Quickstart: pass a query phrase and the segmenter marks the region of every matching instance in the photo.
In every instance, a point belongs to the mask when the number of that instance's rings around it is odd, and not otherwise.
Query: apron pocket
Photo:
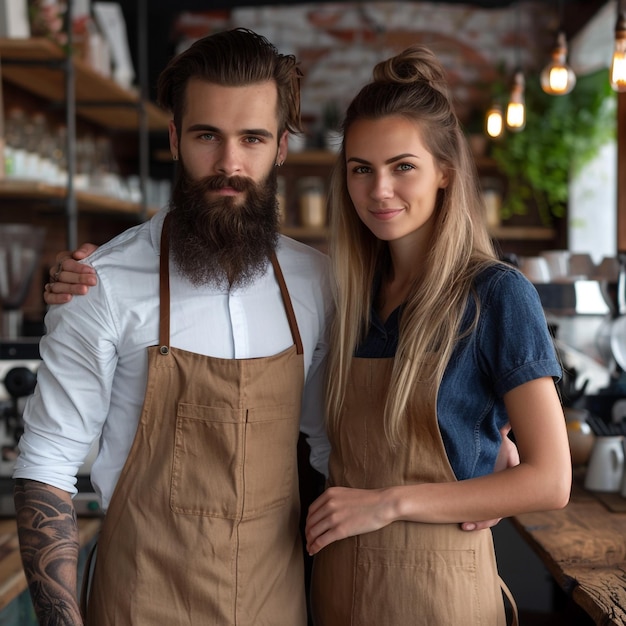
[[[365,548],[358,548],[355,589],[354,624],[386,624],[390,626],[424,626],[462,624],[469,626],[484,626],[497,624],[480,605],[480,593],[477,572],[476,556],[474,550],[452,550],[444,551],[414,550],[408,551]]]
[[[299,410],[292,406],[263,407],[248,411],[181,403],[178,407],[171,479],[170,506],[175,513],[234,519],[252,517],[265,510],[281,506],[291,499],[296,484],[297,443],[299,428]]]
[[[173,512],[184,514],[236,519],[241,515],[242,455],[242,443],[245,426],[244,411],[221,407],[212,407],[180,403],[178,407],[171,478],[170,503]]]
[[[299,432],[299,415],[300,407],[283,405],[272,407],[262,407],[249,410],[246,430],[245,447],[245,494],[244,517],[254,517],[266,510],[277,508],[292,502],[297,494],[297,444]]]

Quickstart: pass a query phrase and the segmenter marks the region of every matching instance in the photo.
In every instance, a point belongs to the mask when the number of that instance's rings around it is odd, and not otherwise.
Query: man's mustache
[[[218,191],[224,188],[231,188],[238,192],[243,192],[251,190],[256,186],[253,180],[247,177],[237,176],[214,175],[201,178],[193,183],[192,184],[197,185],[199,191]]]

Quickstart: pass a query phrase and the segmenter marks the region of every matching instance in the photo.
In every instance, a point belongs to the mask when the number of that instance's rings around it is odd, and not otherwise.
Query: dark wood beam
[[[568,40],[571,40],[599,11],[603,6],[607,4],[607,0],[566,0],[563,5],[563,28]],[[559,5],[557,0],[551,0],[555,7],[559,10]]]

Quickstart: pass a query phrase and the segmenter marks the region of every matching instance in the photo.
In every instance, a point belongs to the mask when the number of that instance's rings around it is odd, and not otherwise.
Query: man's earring
[[[178,161],[178,156],[177,154],[173,154],[172,156],[172,160],[174,161]]]
[[[280,162],[276,162],[275,165],[277,167],[282,167],[282,166],[284,162],[285,161],[278,161]]]

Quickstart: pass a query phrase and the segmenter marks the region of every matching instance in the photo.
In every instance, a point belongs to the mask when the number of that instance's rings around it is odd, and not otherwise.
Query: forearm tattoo
[[[17,480],[14,493],[21,556],[31,596],[40,626],[76,626],[82,624],[77,598],[77,567],[79,546],[76,513],[69,494],[59,495],[60,491],[42,483],[29,480]]]

